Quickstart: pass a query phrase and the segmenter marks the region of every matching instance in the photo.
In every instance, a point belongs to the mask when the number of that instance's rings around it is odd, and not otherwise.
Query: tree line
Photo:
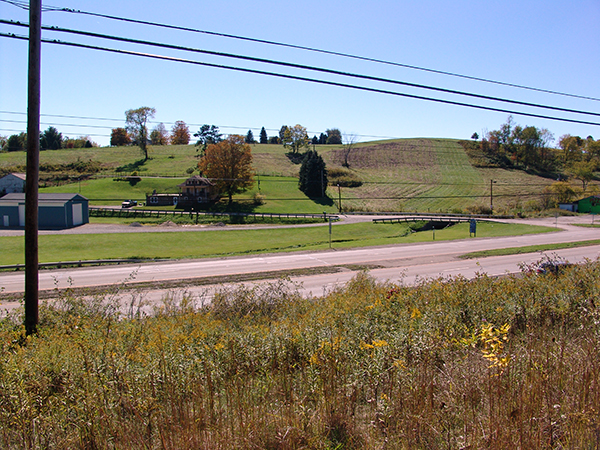
[[[40,150],[55,150],[63,148],[69,149],[74,148],[87,148],[96,147],[99,145],[92,141],[89,136],[83,136],[72,138],[63,136],[55,127],[51,126],[40,134]],[[6,137],[0,136],[0,150],[9,152],[20,151],[26,151],[27,147],[27,133],[23,132]]]
[[[476,142],[476,146],[488,160],[490,164],[505,168],[530,170],[542,174],[557,174],[574,172],[577,166],[586,165],[592,172],[600,169],[600,140],[595,140],[591,135],[584,139],[568,134],[559,137],[557,142],[558,146],[553,145],[555,141],[554,136],[548,129],[531,126],[522,126],[515,123],[513,117],[509,116],[507,120],[499,129],[486,132],[480,140],[477,133],[472,134],[472,139]]]
[[[486,167],[498,167],[506,169],[521,170],[558,180],[547,190],[556,198],[558,203],[565,203],[585,193],[596,194],[595,190],[588,192],[589,183],[596,178],[596,173],[600,168],[600,140],[595,140],[591,135],[584,138],[567,134],[559,137],[557,142],[549,129],[517,125],[511,115],[499,129],[485,132],[481,138],[476,132],[471,137],[472,141],[461,141],[471,156],[478,156],[478,165]],[[580,187],[571,185],[570,181],[581,183]]]

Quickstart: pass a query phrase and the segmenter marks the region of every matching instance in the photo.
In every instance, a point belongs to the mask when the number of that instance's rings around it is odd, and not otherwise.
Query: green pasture
[[[259,229],[238,229],[232,228],[202,231],[122,233],[106,234],[39,235],[39,262],[50,262],[124,258],[151,258],[184,259],[305,250],[323,250],[329,248],[329,226],[324,226]],[[433,231],[413,233],[407,224],[384,224],[363,223],[359,224],[340,224],[332,227],[331,244],[334,249],[432,241],[434,237]],[[538,233],[554,230],[546,227],[482,222],[478,224],[477,237],[487,237]],[[24,260],[24,241],[22,236],[14,237],[0,237],[0,265],[22,264]],[[469,239],[469,225],[464,222],[435,232],[435,240]]]
[[[589,246],[600,245],[600,240],[594,240],[582,241],[548,244],[542,244],[519,247],[513,247],[489,250],[479,251],[468,253],[462,256],[463,259],[471,259],[488,257],[493,256],[500,256],[518,254],[531,253],[546,252],[563,249],[575,248]]]
[[[334,213],[338,211],[337,205],[332,198],[320,199],[311,199],[305,196],[298,188],[298,179],[294,177],[266,176],[258,175],[256,181],[255,186],[250,190],[234,197],[234,203],[230,208],[224,200],[211,209],[217,211],[233,211],[286,214],[319,214],[323,212]],[[123,200],[132,199],[141,202],[146,201],[146,194],[150,194],[155,190],[160,193],[178,193],[178,185],[184,182],[186,178],[170,178],[144,177],[138,182],[131,182],[124,178],[111,178],[92,179],[40,189],[43,193],[79,193],[90,200],[90,206],[111,205],[119,205]],[[265,203],[261,205],[255,205],[253,198],[258,192],[264,197]],[[337,191],[330,186],[328,193],[336,199]],[[171,207],[162,209],[175,209]]]
[[[129,181],[125,178],[114,178],[104,178],[84,180],[83,181],[44,188],[40,188],[40,193],[78,193],[87,198],[90,202],[90,206],[107,205],[118,205],[124,200],[130,199],[142,202],[146,201],[146,194],[150,194],[155,190],[161,193],[178,193],[177,185],[184,182],[186,178],[142,178],[139,182],[133,181]]]
[[[476,207],[488,207],[493,200],[496,213],[508,213],[534,211],[546,186],[555,181],[528,174],[523,171],[473,167],[465,151],[456,139],[441,139],[415,138],[360,143],[353,148],[349,156],[349,169],[363,184],[359,187],[352,188],[328,186],[328,199],[314,201],[305,197],[297,188],[298,165],[287,156],[288,149],[280,145],[252,144],[253,164],[258,181],[253,190],[233,197],[238,209],[274,213],[297,212],[332,212],[337,210],[340,194],[344,211],[384,211],[465,212]],[[89,180],[60,187],[44,188],[40,192],[79,192],[90,199],[92,205],[106,204],[114,205],[125,199],[131,198],[141,201],[155,189],[160,193],[177,192],[174,181],[180,182],[197,168],[199,153],[194,145],[150,146],[148,161],[143,161],[139,149],[134,146],[52,150],[40,152],[40,162],[58,167],[79,162],[92,162],[100,171],[95,175],[111,177],[104,180]],[[344,151],[341,145],[322,145],[315,148],[323,156],[328,168],[341,168],[344,161]],[[25,152],[0,153],[0,170],[25,171]],[[113,182],[115,174],[126,176],[135,172],[143,179],[140,183],[131,186],[126,182]],[[259,178],[261,192],[265,197],[265,204],[255,207],[248,203],[259,189]],[[79,173],[62,168],[69,177],[77,178]],[[174,177],[169,179],[149,178],[156,175]]]

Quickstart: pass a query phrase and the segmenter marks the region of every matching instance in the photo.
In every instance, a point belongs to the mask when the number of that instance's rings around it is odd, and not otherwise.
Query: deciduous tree
[[[126,128],[129,134],[137,145],[138,145],[144,157],[144,161],[148,160],[148,150],[147,146],[148,136],[147,121],[152,118],[153,118],[156,113],[156,109],[149,107],[139,107],[141,108],[127,110],[125,113],[126,119]]]
[[[168,145],[169,141],[169,135],[167,130],[163,123],[159,123],[152,131],[150,134],[150,140],[152,145]]]
[[[582,189],[585,191],[589,182],[594,179],[594,173],[597,169],[597,165],[595,161],[574,161],[567,167],[566,171],[569,175],[578,180],[582,182]]]
[[[308,147],[309,143],[309,139],[307,133],[306,128],[298,124],[292,127],[287,127],[284,131],[284,136],[283,143],[284,147],[288,147],[292,149],[292,153],[298,153],[301,148]]]
[[[349,166],[349,158],[350,154],[356,143],[357,139],[355,135],[353,134],[345,134],[344,137],[343,147],[344,161],[342,164],[343,166],[348,168]]]
[[[568,203],[580,194],[581,192],[579,189],[572,186],[567,182],[561,182],[563,181],[554,183],[545,190],[552,198],[557,204],[562,203]]]
[[[252,165],[252,154],[250,145],[246,144],[243,136],[237,135],[230,135],[228,138],[217,143],[209,144],[198,164],[198,168],[202,175],[211,179],[215,184],[221,194],[226,194],[231,205],[233,195],[250,189],[254,184],[254,171]]]
[[[176,121],[172,128],[171,133],[171,145],[188,145],[190,140],[190,133],[189,128],[184,121]]]
[[[563,163],[568,164],[580,160],[582,155],[582,150],[583,140],[578,136],[571,136],[570,134],[562,135],[559,141],[559,146],[563,152]]]
[[[77,138],[71,138],[65,137],[63,140],[63,147],[68,149],[73,148],[90,148],[98,145],[93,142],[89,136],[81,136]]]
[[[131,139],[128,134],[126,128],[117,128],[113,129],[112,128],[110,143],[111,146],[123,146],[131,144]]]
[[[327,144],[342,144],[342,135],[339,129],[335,128],[331,129],[326,130],[327,136]]]

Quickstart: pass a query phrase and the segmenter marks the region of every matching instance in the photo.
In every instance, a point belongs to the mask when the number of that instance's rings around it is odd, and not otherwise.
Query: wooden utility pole
[[[36,332],[39,320],[38,307],[39,300],[38,231],[38,193],[39,171],[40,123],[41,29],[41,0],[30,0],[29,13],[29,48],[28,85],[27,153],[25,209],[25,326],[28,335]]]

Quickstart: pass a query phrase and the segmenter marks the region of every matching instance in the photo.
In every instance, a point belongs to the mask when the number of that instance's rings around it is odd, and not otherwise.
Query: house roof
[[[197,175],[193,175],[195,176],[190,177],[183,183],[178,185],[178,187],[183,187],[192,185],[193,186],[213,186],[214,184],[208,178]],[[197,183],[188,184],[190,180],[197,181]]]
[[[26,174],[24,173],[10,173],[4,176],[5,177],[0,177],[0,179],[10,176],[13,176],[22,179],[24,182],[26,179]]]
[[[600,199],[600,195],[594,195],[586,197],[585,197],[578,200],[573,203],[577,203],[581,201],[595,198],[596,199]]]
[[[79,194],[73,193],[38,193],[38,201],[51,202],[66,202],[72,200],[76,198],[86,200],[88,199]],[[10,193],[1,198],[4,201],[25,201],[25,193]]]

